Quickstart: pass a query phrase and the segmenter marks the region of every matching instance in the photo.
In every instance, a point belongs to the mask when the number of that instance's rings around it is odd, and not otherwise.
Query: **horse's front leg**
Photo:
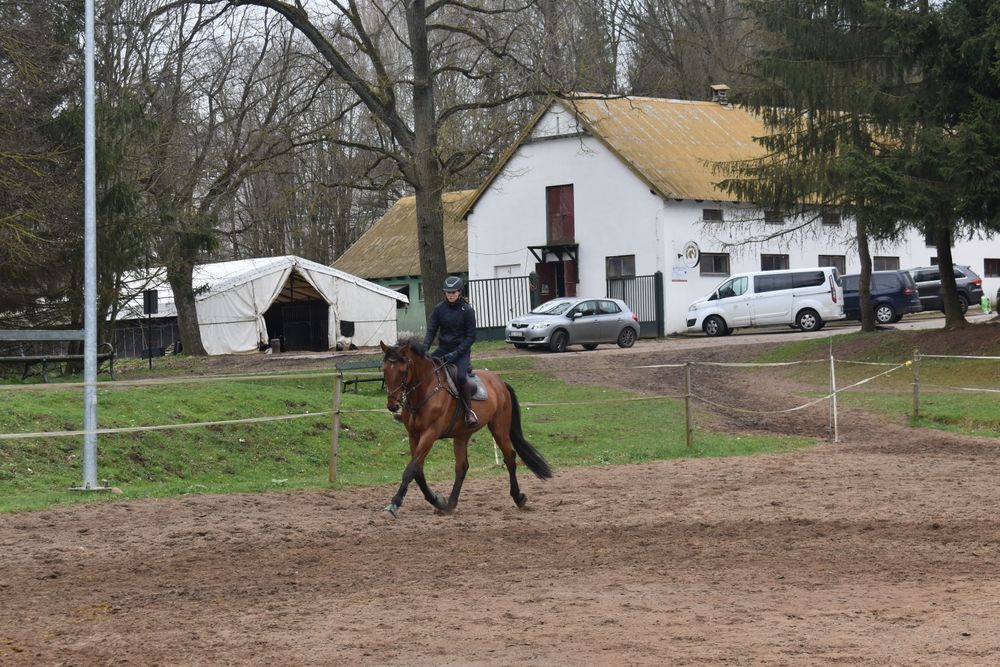
[[[465,435],[460,435],[453,438],[453,445],[455,461],[455,476],[452,489],[447,504],[446,508],[438,508],[445,513],[451,513],[457,506],[462,487],[469,467],[468,460],[468,443],[471,436]]]
[[[416,481],[426,500],[440,510],[445,507],[445,501],[440,495],[432,491],[427,484],[423,469],[424,462],[436,438],[424,436],[418,440],[411,434],[410,439],[411,460],[404,470],[400,486],[389,504],[384,510],[395,518],[406,494],[411,481]]]

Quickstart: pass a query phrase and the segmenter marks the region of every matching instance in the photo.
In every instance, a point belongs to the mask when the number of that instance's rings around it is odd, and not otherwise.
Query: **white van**
[[[689,331],[703,331],[709,336],[723,336],[738,328],[768,325],[787,324],[806,331],[818,331],[827,321],[844,319],[843,292],[838,271],[833,267],[818,267],[803,269],[764,271],[734,275],[721,284],[710,294],[696,301],[689,306],[686,324]]]

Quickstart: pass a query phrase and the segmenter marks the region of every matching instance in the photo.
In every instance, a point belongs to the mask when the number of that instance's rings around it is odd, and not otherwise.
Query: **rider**
[[[468,426],[478,426],[478,417],[472,409],[470,402],[471,395],[475,390],[475,383],[468,381],[468,374],[471,364],[471,349],[476,337],[476,321],[474,308],[461,295],[464,285],[462,280],[456,276],[449,276],[444,280],[443,289],[445,299],[436,305],[429,318],[424,344],[428,350],[437,335],[439,347],[430,355],[456,366],[457,374],[456,380],[459,396],[466,413],[465,421]]]

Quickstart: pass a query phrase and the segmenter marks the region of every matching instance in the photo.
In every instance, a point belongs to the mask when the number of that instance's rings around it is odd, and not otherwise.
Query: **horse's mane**
[[[427,351],[421,339],[415,337],[411,337],[398,341],[396,345],[389,347],[385,354],[385,359],[390,359],[403,361],[402,356],[399,352],[400,348],[408,344],[415,354],[422,358],[427,358]]]

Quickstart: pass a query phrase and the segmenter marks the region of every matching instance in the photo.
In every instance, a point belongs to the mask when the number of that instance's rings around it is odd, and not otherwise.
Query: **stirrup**
[[[479,426],[479,421],[478,417],[474,411],[470,408],[466,410],[465,420],[466,426]]]

